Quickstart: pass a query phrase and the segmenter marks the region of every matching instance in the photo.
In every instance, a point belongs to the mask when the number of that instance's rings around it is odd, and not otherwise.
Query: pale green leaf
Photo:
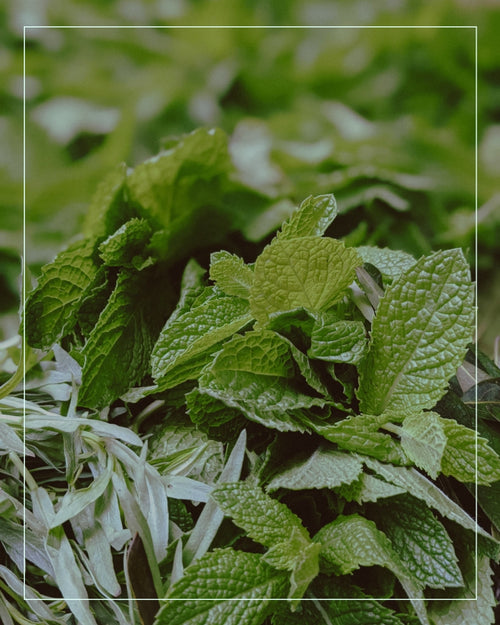
[[[349,484],[358,478],[362,468],[361,460],[352,455],[330,449],[320,448],[316,450],[306,459],[291,466],[272,479],[266,488],[269,493],[281,488],[293,490],[335,488],[343,484]]]
[[[401,496],[388,501],[382,502],[377,508],[376,524],[386,534],[391,541],[394,548],[412,575],[418,579],[423,585],[434,588],[460,587],[464,585],[462,575],[458,566],[453,544],[443,525],[437,520],[431,510],[423,501],[407,496]]]
[[[7,424],[0,421],[0,450],[2,450],[0,454],[13,452],[19,455],[33,456],[34,454],[27,447],[26,449],[22,439],[17,434],[14,429]]]
[[[97,583],[104,591],[112,596],[118,596],[121,591],[114,568],[113,557],[109,542],[99,520],[95,519],[95,506],[90,505],[79,513],[79,514],[72,518],[71,524],[76,536],[81,533],[85,547],[85,551],[88,557],[89,565],[92,574]]]
[[[99,476],[87,487],[76,490],[67,490],[61,500],[59,508],[51,522],[50,527],[53,528],[58,526],[80,513],[103,494],[107,487],[111,479],[114,467],[114,462],[112,457],[108,456],[107,466],[101,471]]]
[[[386,410],[405,411],[414,413],[432,407],[444,394],[448,381],[464,358],[466,347],[472,337],[473,315],[473,290],[470,279],[470,270],[461,250],[445,250],[422,258],[389,286],[379,304],[372,327],[371,341],[368,353],[359,366],[360,382],[358,393],[361,410],[371,414],[380,414]]]
[[[273,610],[274,604],[270,599],[278,597],[286,597],[288,586],[288,574],[278,570],[265,563],[259,554],[241,552],[230,549],[219,549],[207,554],[185,569],[184,575],[172,588],[167,595],[155,621],[155,625],[260,625]]]
[[[315,323],[311,336],[311,345],[308,351],[309,357],[324,360],[330,362],[342,362],[354,364],[358,363],[364,354],[367,343],[364,326],[362,322],[356,321],[332,321],[325,317]]]
[[[267,246],[256,261],[250,301],[252,314],[259,323],[265,325],[272,313],[285,311],[300,307],[313,311],[322,311],[339,301],[355,276],[355,269],[361,262],[354,248],[345,248],[342,242],[338,240],[308,236],[297,239],[277,239]]]
[[[154,347],[151,358],[153,375],[160,389],[165,385],[169,386],[169,376],[179,366],[211,349],[216,344],[231,336],[251,321],[247,302],[243,299],[230,296],[218,296],[210,299],[199,305],[192,308],[176,317],[173,322],[167,322]]]
[[[328,195],[310,196],[306,198],[283,225],[280,232],[276,235],[279,240],[313,236],[322,236],[333,221],[337,215],[337,205],[333,194]]]
[[[224,514],[213,500],[209,499],[205,505],[192,532],[183,550],[184,564],[189,564],[194,560],[201,557],[206,553],[220,526],[223,520]],[[239,479],[245,455],[246,445],[246,431],[242,430],[220,475],[218,481],[219,485],[229,482],[233,482]]]
[[[356,248],[358,253],[364,262],[375,266],[381,273],[384,278],[395,279],[402,273],[411,268],[417,262],[412,255],[400,250],[394,250],[387,248],[383,248],[368,246],[360,246]]]
[[[211,254],[209,276],[224,293],[231,295],[248,299],[253,279],[253,270],[238,256],[225,251],[220,251]]]
[[[481,485],[488,485],[500,479],[500,458],[497,454],[488,444],[487,440],[477,435],[475,431],[448,418],[440,418],[440,422],[446,436],[447,441],[442,460],[442,472],[446,475],[450,475],[463,482],[476,482]]]
[[[96,625],[90,606],[86,589],[82,579],[82,575],[77,563],[75,556],[70,543],[62,527],[60,526],[51,530],[48,535],[46,541],[46,549],[54,570],[55,581],[67,604],[77,620],[82,625]]]
[[[76,314],[83,298],[93,285],[98,269],[94,261],[95,239],[88,239],[75,242],[57,256],[53,262],[44,266],[37,287],[28,297],[25,308],[25,332],[27,341],[30,346],[47,349],[62,336],[68,333],[73,327],[76,322]]]
[[[436,479],[441,469],[441,462],[443,457],[443,453],[447,444],[447,437],[438,414],[433,412],[423,412],[419,414],[410,414],[403,422],[401,434],[401,444],[403,449],[410,460],[418,467],[422,469],[434,479]]]

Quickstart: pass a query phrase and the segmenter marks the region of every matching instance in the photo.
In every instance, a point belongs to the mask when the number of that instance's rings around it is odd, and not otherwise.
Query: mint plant
[[[205,223],[226,223],[226,233],[256,218],[258,211],[244,215],[232,210],[234,197],[249,198],[253,192],[235,180],[220,132],[197,131],[163,154],[130,172],[121,167],[105,180],[94,199],[84,236],[48,265],[26,304],[25,321],[27,343],[46,350],[59,343],[81,367],[81,382],[71,406],[99,410],[106,407],[128,413],[131,424],[147,442],[140,459],[115,441],[105,442],[99,458],[101,476],[93,482],[92,498],[74,494],[48,515],[51,533],[92,504],[97,511],[113,485],[129,529],[141,539],[145,555],[129,555],[128,574],[133,596],[144,597],[134,563],[151,579],[150,598],[160,601],[157,615],[139,605],[142,621],[159,625],[271,625],[339,623],[450,625],[461,622],[493,623],[492,561],[500,558],[499,543],[475,520],[456,493],[462,484],[488,486],[500,479],[498,441],[487,426],[479,436],[454,377],[470,351],[474,324],[474,295],[467,261],[461,249],[438,251],[417,260],[405,252],[367,246],[353,247],[334,237],[337,206],[332,194],[306,198],[264,248],[249,262],[232,250],[212,251],[208,267],[195,260]],[[152,400],[165,411],[152,431],[139,408]],[[177,297],[174,277],[179,265],[184,268]],[[496,523],[495,511],[486,507],[487,518]],[[130,488],[124,470],[133,476],[134,488]],[[218,231],[208,241],[211,245],[221,239]]]

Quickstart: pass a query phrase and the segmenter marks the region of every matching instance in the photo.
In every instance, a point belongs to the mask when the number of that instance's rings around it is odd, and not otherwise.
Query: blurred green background
[[[8,0],[0,10],[0,26],[3,45],[0,55],[2,153],[0,168],[0,339],[16,334],[18,319],[20,258],[23,247],[23,25],[51,26],[26,29],[25,132],[26,186],[26,257],[29,281],[79,231],[88,203],[99,181],[121,160],[133,166],[167,146],[170,138],[202,126],[219,126],[230,135],[231,153],[244,181],[273,200],[273,210],[287,211],[309,194],[335,192],[340,210],[336,233],[352,244],[373,244],[406,250],[417,256],[442,247],[463,247],[479,279],[479,336],[481,348],[492,356],[500,326],[497,312],[500,302],[500,270],[497,263],[500,232],[500,194],[497,183],[500,172],[500,10],[495,2],[464,0],[425,2],[410,0],[355,0],[351,2],[290,0],[271,3],[260,0],[122,0],[67,2],[60,0]],[[477,257],[474,252],[475,212],[475,30],[469,26],[478,25],[478,166]],[[205,28],[210,25],[239,25],[257,28]],[[332,28],[307,28],[312,25],[336,26]],[[271,29],[273,25],[302,27]],[[376,29],[372,26],[410,26]],[[77,29],[56,28],[73,24]]]

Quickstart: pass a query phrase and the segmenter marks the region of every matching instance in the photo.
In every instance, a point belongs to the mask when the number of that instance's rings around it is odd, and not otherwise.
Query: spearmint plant
[[[367,246],[349,247],[334,237],[337,208],[333,195],[308,196],[251,263],[229,249],[211,253],[208,268],[193,258],[213,214],[231,230],[263,213],[262,207],[238,215],[236,197],[251,205],[252,192],[235,179],[219,132],[196,131],[167,152],[131,171],[120,169],[105,181],[94,199],[85,236],[48,264],[26,304],[26,338],[33,347],[48,349],[59,342],[82,368],[82,380],[73,404],[90,409],[125,406],[132,420],[148,418],[138,409],[151,399],[165,411],[154,427],[135,425],[147,442],[140,460],[117,444],[89,440],[99,452],[102,489],[74,507],[80,517],[88,503],[97,509],[113,484],[126,522],[143,543],[143,557],[131,548],[127,575],[133,596],[158,600],[159,610],[139,605],[142,622],[158,625],[309,625],[337,623],[451,625],[464,622],[493,624],[492,560],[500,558],[498,542],[476,521],[457,496],[462,484],[488,486],[500,479],[500,456],[474,428],[473,409],[465,402],[455,376],[470,351],[474,324],[474,294],[467,262],[461,249],[438,251],[417,260],[405,252]],[[140,483],[147,489],[143,513],[132,500],[122,466],[132,471],[137,501],[141,501]],[[61,502],[62,512],[52,508],[48,525],[52,533],[73,515]],[[180,263],[184,268],[176,305],[174,274]]]

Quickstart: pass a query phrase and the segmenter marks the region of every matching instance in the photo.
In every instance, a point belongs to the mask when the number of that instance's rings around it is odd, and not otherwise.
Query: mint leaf
[[[80,389],[78,400],[81,405],[89,407],[101,407],[112,401],[133,386],[138,384],[149,369],[149,357],[158,328],[158,319],[155,319],[154,294],[147,281],[139,274],[133,274],[123,271],[119,276],[114,290],[105,308],[102,312],[82,351],[84,362],[82,373],[82,385]]]
[[[400,250],[394,250],[387,248],[381,248],[369,246],[360,246],[355,249],[364,262],[375,266],[381,273],[383,277],[392,280],[398,277],[403,273],[410,269],[416,262],[415,258],[412,255]]]
[[[315,424],[314,428],[316,432],[328,440],[335,443],[340,447],[350,451],[368,455],[383,461],[399,464],[407,464],[407,459],[399,444],[389,435],[378,430],[384,424],[384,418],[361,414],[363,415],[351,416],[332,424],[324,423]]]
[[[404,625],[392,610],[371,599],[362,593],[356,587],[352,586],[338,598],[345,600],[314,599],[303,603],[300,613],[287,613],[283,610],[273,615],[272,625],[382,625]],[[340,584],[340,578],[335,578],[335,581],[330,584],[327,592],[328,598],[339,595],[337,588]],[[353,597],[359,597],[358,601]]]
[[[284,488],[292,490],[334,488],[344,484],[349,484],[357,479],[362,469],[362,462],[354,456],[336,450],[326,449],[319,447],[305,460],[297,463],[276,476],[270,482],[267,487],[267,492],[272,492],[280,488]]]
[[[99,253],[104,263],[109,266],[125,267],[141,269],[155,261],[152,258],[148,260],[144,255],[144,249],[152,234],[152,230],[147,220],[134,218],[124,224],[104,241],[99,245]]]
[[[210,271],[209,276],[225,294],[244,298],[248,299],[253,279],[253,270],[240,257],[225,251],[211,253],[210,262]]]
[[[116,168],[107,174],[99,184],[91,201],[86,215],[83,230],[86,237],[102,237],[107,236],[114,232],[123,224],[133,217],[137,216],[135,210],[123,202],[123,190],[127,172],[127,167],[125,163],[120,163]]]
[[[297,239],[276,239],[268,245],[257,259],[255,264],[254,279],[250,293],[251,311],[257,321],[263,325],[267,324],[272,313],[280,312],[302,307],[310,311],[319,311],[327,309],[341,299],[345,290],[354,279],[356,266],[361,262],[354,249],[345,247],[341,241],[308,236]]]
[[[224,132],[218,129],[198,129],[182,137],[176,145],[139,165],[128,176],[126,182],[131,201],[143,206],[149,215],[165,226],[173,229],[173,223],[186,220],[186,208],[190,206],[190,212],[204,201],[204,185],[232,168],[227,148],[227,138]]]
[[[241,552],[230,549],[220,549],[208,553],[185,569],[183,577],[170,589],[156,618],[155,625],[239,625],[260,625],[273,610],[274,603],[270,599],[278,597],[285,597],[288,587],[288,575],[268,565],[259,554]]]
[[[365,329],[363,323],[358,321],[343,321],[331,320],[326,317],[321,317],[315,324],[311,336],[311,345],[307,356],[331,362],[342,362],[356,364],[361,359],[364,354],[367,343],[365,335]]]
[[[82,299],[93,285],[98,271],[94,261],[94,253],[96,245],[96,239],[88,239],[75,242],[57,256],[54,261],[44,267],[36,289],[30,294],[26,302],[25,323],[25,329],[27,341],[31,346],[46,349],[50,348],[58,339],[71,331],[76,322],[76,315]]]
[[[172,378],[176,368],[201,355],[248,324],[251,320],[248,310],[248,302],[242,299],[229,296],[218,296],[212,291],[216,296],[197,306],[195,305],[185,312],[167,321],[154,347],[151,358],[153,375],[160,390],[173,386]],[[175,379],[175,383],[179,383],[179,379]],[[195,368],[196,373],[200,372]]]
[[[464,584],[451,539],[442,524],[438,521],[425,503],[412,497],[406,496],[400,496],[383,502],[377,506],[376,524],[389,538],[395,550],[404,562],[411,574],[417,578],[423,585],[434,588],[462,587]]]
[[[441,463],[444,451],[447,444],[447,437],[438,414],[433,412],[423,412],[419,414],[412,414],[405,418],[403,422],[401,434],[401,444],[403,449],[410,460],[418,467],[424,470],[435,480],[441,470]]]
[[[290,348],[287,341],[272,331],[262,330],[248,332],[243,335],[236,335],[229,341],[213,363],[212,372],[221,376],[227,371],[238,371],[254,373],[264,376],[277,376],[285,378],[292,378],[295,372],[294,365],[290,352]]]
[[[493,573],[489,558],[484,556],[477,559],[477,599],[476,596],[476,567],[472,566],[466,582],[474,599],[464,600],[437,601],[431,603],[429,613],[435,625],[462,625],[466,623],[473,623],[477,625],[492,625],[495,621],[494,608],[497,604],[492,586],[492,577]]]
[[[408,570],[392,546],[390,541],[384,533],[379,530],[373,522],[356,514],[348,516],[339,515],[336,520],[325,526],[314,536],[314,541],[321,543],[320,566],[325,572],[340,575],[350,574],[361,566],[372,566],[377,565],[387,568],[393,572],[402,584],[410,599],[418,600],[412,602],[422,623],[428,624],[424,605],[419,603],[418,599],[422,597],[422,585]]]
[[[317,544],[312,543],[308,533],[301,521],[287,506],[273,499],[259,488],[241,482],[232,484],[224,484],[218,487],[212,492],[212,496],[224,512],[231,517],[235,524],[245,530],[249,537],[270,548],[263,558],[274,567],[292,571],[289,597],[296,599],[301,598],[310,583],[319,572],[318,558],[319,548]]]
[[[367,467],[372,470],[379,476],[389,482],[403,489],[413,496],[423,501],[429,506],[437,511],[443,516],[459,524],[465,528],[484,536],[490,538],[462,508],[448,497],[436,486],[414,468],[398,467],[388,464],[384,464],[372,458],[366,457],[361,459]]]
[[[307,544],[310,540],[309,534],[303,526],[301,521],[286,505],[279,502],[263,492],[260,488],[243,482],[222,484],[212,492],[212,496],[224,512],[227,515],[253,539],[268,547],[282,542],[292,530],[297,529],[297,538]]]
[[[440,422],[446,436],[447,441],[442,460],[442,471],[444,475],[450,475],[463,482],[476,482],[481,485],[488,485],[500,479],[500,458],[497,454],[488,444],[486,439],[477,435],[475,431],[448,418],[440,418]]]
[[[305,431],[311,429],[311,416],[308,412],[309,408],[315,407],[322,408],[329,402],[324,398],[312,396],[298,390],[299,386],[293,375],[295,365],[290,350],[289,342],[272,331],[248,331],[243,335],[235,335],[231,340],[224,344],[213,360],[213,364],[205,369],[199,379],[199,392],[218,400],[230,408],[239,410],[246,417],[269,428],[275,428],[281,431]],[[196,394],[191,398],[196,403]],[[193,411],[193,403],[189,409]]]
[[[344,485],[339,488],[337,492],[348,501],[355,501],[360,504],[364,502],[374,502],[386,498],[405,493],[405,489],[380,479],[373,475],[362,472],[358,479],[350,485]]]
[[[473,292],[467,263],[461,250],[446,250],[422,258],[387,288],[383,297],[380,301],[372,327],[372,335],[368,353],[361,363],[359,370],[360,378],[358,393],[361,411],[373,414],[380,414],[387,410],[400,410],[415,413],[433,406],[443,396],[448,381],[464,358],[466,347],[471,338],[473,317]]]
[[[314,236],[322,236],[333,221],[337,215],[337,206],[333,194],[328,195],[310,196],[304,200],[291,216],[283,225],[276,237],[280,240]]]

